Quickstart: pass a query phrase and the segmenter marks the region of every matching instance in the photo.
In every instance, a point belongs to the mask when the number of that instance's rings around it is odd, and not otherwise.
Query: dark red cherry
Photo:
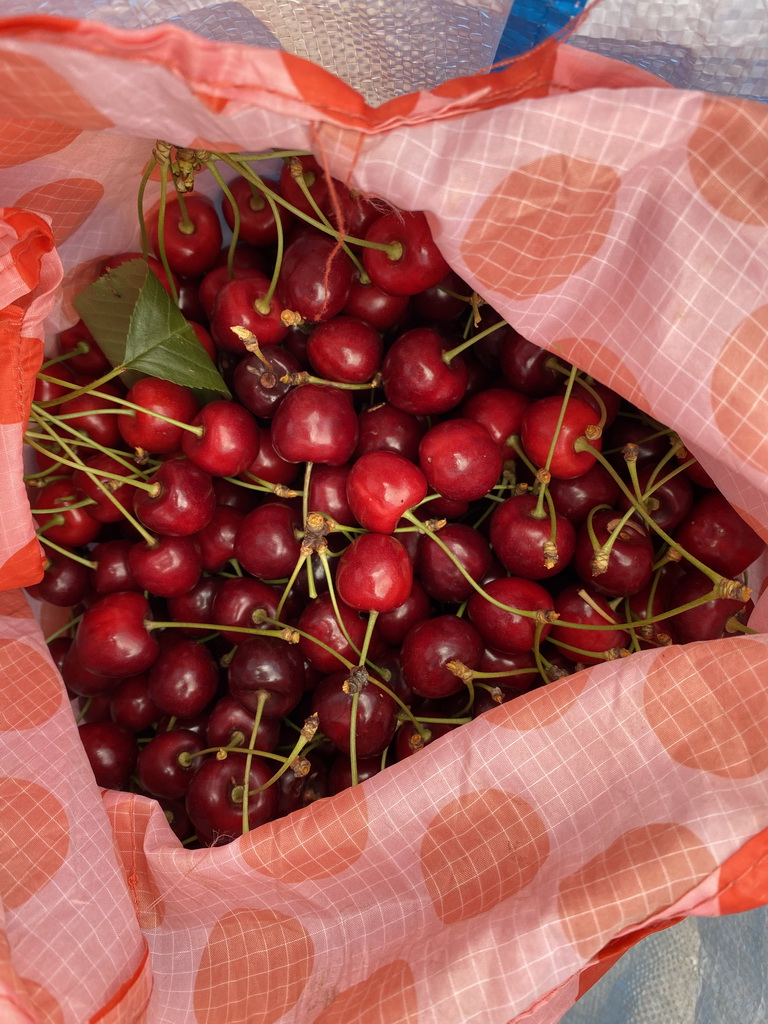
[[[122,484],[118,480],[101,475],[106,472],[124,478],[131,476],[131,470],[106,453],[97,452],[83,461],[84,468],[76,470],[73,474],[73,479],[84,495],[92,500],[95,504],[87,506],[88,515],[99,522],[119,522],[124,519],[124,509],[131,509],[135,488],[128,483]],[[113,501],[105,491],[112,495]]]
[[[621,527],[605,564],[595,564],[596,553],[587,523],[582,524],[577,534],[573,564],[576,571],[584,582],[591,584],[599,592],[615,597],[628,595],[646,586],[650,579],[654,560],[653,542],[645,526],[634,520],[629,520]],[[612,510],[600,509],[591,517],[591,528],[598,546],[602,547],[620,524],[622,515]]]
[[[298,516],[287,503],[274,501],[262,504],[247,514],[242,521],[234,541],[234,556],[245,571],[258,578],[276,580],[290,575],[299,557],[300,543],[295,534],[301,527]]]
[[[568,519],[556,513],[554,519],[554,529],[546,501],[543,503],[542,514],[537,515],[538,500],[535,494],[526,493],[511,497],[495,507],[490,519],[489,529],[490,539],[496,555],[511,575],[536,580],[556,575],[570,563],[574,553],[576,538],[576,530]]]
[[[457,417],[446,420],[430,428],[422,438],[419,448],[419,463],[429,485],[430,489],[453,501],[472,501],[480,499],[493,488],[501,474],[503,459],[498,444],[485,428],[474,421]]]
[[[275,589],[262,581],[248,577],[226,578],[218,588],[211,607],[212,617],[210,621],[220,626],[241,627],[237,629],[228,628],[222,631],[227,641],[233,644],[239,644],[253,634],[242,631],[243,627],[249,630],[260,628],[253,618],[253,611],[262,610],[270,617],[274,617],[280,597]]]
[[[548,486],[549,492],[558,513],[576,525],[584,521],[594,506],[603,504],[613,506],[617,500],[620,492],[618,484],[606,469],[596,461],[592,467],[578,477],[569,479],[552,478]]]
[[[387,402],[382,402],[373,406],[369,406],[358,413],[358,439],[354,454],[354,458],[376,451],[387,451],[394,452],[413,462],[418,462],[418,445],[427,428],[427,424],[412,414],[399,409]]]
[[[230,695],[223,695],[214,705],[209,714],[206,729],[206,745],[223,747],[228,746],[247,746],[251,742],[255,717],[254,713],[247,710],[240,702]],[[279,719],[262,715],[253,744],[253,749],[272,751],[277,746],[281,724]]]
[[[413,295],[437,284],[448,274],[450,268],[438,249],[424,213],[397,210],[380,217],[371,224],[366,234],[366,241],[389,245],[396,244],[399,248],[399,254],[393,256],[384,251],[368,247],[363,250],[363,265],[373,283],[384,290],[396,295]]]
[[[72,558],[66,553],[69,548],[60,553],[50,548],[46,553],[46,563],[43,579],[38,583],[26,587],[27,593],[35,599],[60,607],[71,607],[80,603],[90,591],[91,577],[88,567]]]
[[[576,477],[587,471],[595,463],[595,456],[587,451],[577,452],[574,447],[575,442],[584,435],[588,427],[596,425],[597,418],[591,405],[573,396],[569,401],[555,443],[549,469],[553,477],[566,478]],[[533,403],[524,411],[521,427],[521,441],[527,455],[537,467],[546,467],[564,400],[558,396],[548,396]],[[590,442],[598,451],[601,446],[601,438],[597,437]]]
[[[95,777],[98,786],[109,789],[122,790],[128,787],[137,755],[137,744],[133,734],[110,720],[83,724],[79,726],[78,732]]]
[[[357,440],[357,419],[355,411],[346,393],[336,388],[306,383],[290,391],[284,398],[276,412],[272,422],[271,440],[277,454],[286,462],[319,462],[334,466],[341,465],[349,461]]]
[[[638,477],[641,493],[650,492],[644,503],[647,510],[654,522],[665,532],[670,533],[684,520],[691,510],[694,499],[694,491],[690,480],[685,473],[678,473],[664,482],[664,478],[671,466],[656,472],[654,466],[646,465],[638,469]],[[623,492],[618,496],[617,507],[623,511],[629,509],[631,503]]]
[[[403,456],[390,451],[375,451],[359,457],[352,466],[347,479],[347,496],[351,510],[357,520],[366,530],[382,533],[392,533],[397,526],[404,512],[418,504],[427,495],[427,482],[422,470]]]
[[[269,246],[276,242],[278,237],[278,219],[285,233],[294,220],[294,215],[279,203],[270,204],[260,190],[242,177],[236,177],[229,185],[230,192],[239,211],[239,238],[253,246]],[[224,195],[222,199],[222,213],[228,226],[233,229],[235,221],[232,205],[228,196]],[[274,191],[278,183],[269,179],[264,179],[268,187]]]
[[[382,379],[385,396],[390,403],[404,411],[417,415],[431,415],[448,411],[458,405],[466,394],[468,375],[466,363],[459,354],[447,364],[442,357],[449,349],[449,343],[433,328],[414,328],[400,335],[390,347],[382,363]]]
[[[450,324],[467,312],[470,308],[468,301],[473,290],[454,271],[449,271],[439,282],[412,296],[410,302],[410,308],[413,314],[425,323],[435,323]]]
[[[186,431],[182,439],[182,450],[187,457],[211,476],[236,476],[245,470],[253,461],[258,453],[260,438],[258,424],[250,412],[239,404],[227,401],[214,401],[205,406],[193,420],[193,425],[203,427],[201,437]]]
[[[252,414],[260,419],[271,419],[283,398],[292,386],[281,381],[282,376],[300,371],[302,366],[297,358],[280,345],[273,345],[268,352],[267,365],[254,354],[248,354],[238,363],[232,377],[232,387],[239,400]]]
[[[236,508],[226,505],[217,505],[211,519],[204,529],[194,535],[200,557],[202,569],[206,572],[218,574],[235,555],[235,539],[244,518],[243,513]]]
[[[359,277],[355,274],[350,288],[343,314],[355,317],[368,323],[377,331],[385,331],[393,328],[400,323],[408,307],[409,300],[408,296],[396,296],[386,292],[370,282],[364,284],[360,282]]]
[[[43,512],[35,514],[35,518],[40,528],[45,527],[45,536],[55,543],[71,548],[82,547],[95,539],[101,528],[101,523],[88,514],[88,506],[72,507],[83,501],[86,497],[76,485],[71,477],[63,477],[51,481],[39,490],[35,490],[31,502],[34,507],[40,509],[54,509],[61,508],[60,512]],[[63,521],[59,524],[53,525],[56,517],[61,517]]]
[[[367,681],[359,691],[355,718],[356,734],[356,752],[358,757],[365,758],[379,754],[391,743],[397,723],[397,706],[393,699],[371,681]],[[318,685],[313,696],[315,709],[318,716],[320,731],[343,753],[350,754],[350,728],[352,720],[353,693],[345,692],[349,671],[339,671],[323,679]]]
[[[332,466],[317,463],[312,470],[309,488],[309,510],[320,512],[342,525],[355,526],[357,522],[350,508],[347,496],[347,483],[350,470],[350,465]]]
[[[303,632],[298,646],[310,664],[326,674],[335,672],[343,668],[343,663],[332,651],[351,662],[357,661],[366,631],[366,620],[356,611],[344,604],[339,605],[340,616],[344,629],[340,626],[329,594],[321,594],[315,599],[307,603],[297,622],[297,628]]]
[[[198,733],[183,729],[176,729],[157,733],[141,750],[136,762],[136,776],[142,788],[151,795],[157,798],[176,800],[183,799],[193,775],[201,763],[201,759],[197,756],[205,747],[205,741]]]
[[[143,525],[154,532],[170,536],[187,536],[200,532],[212,518],[216,503],[215,495],[210,474],[188,459],[173,459],[163,463],[147,482],[158,487],[158,494],[136,489],[133,506],[135,514]]]
[[[683,605],[698,601],[702,603],[685,611],[672,615],[669,620],[677,643],[684,644],[697,641],[706,641],[720,638],[728,635],[726,625],[731,616],[739,614],[745,607],[745,601],[732,598],[711,597],[705,601],[701,600],[713,591],[712,581],[697,569],[691,567],[681,577],[669,593],[667,602],[670,611]]]
[[[533,397],[541,397],[551,394],[558,386],[562,380],[562,374],[550,364],[553,358],[551,353],[529,341],[510,328],[505,336],[500,349],[500,368],[505,378],[514,389]]]
[[[307,234],[298,237],[286,248],[280,273],[279,290],[284,308],[297,313],[305,322],[318,323],[330,320],[342,311],[346,304],[354,272],[354,265],[335,239],[324,235]]]
[[[191,718],[203,712],[215,698],[218,686],[218,666],[207,648],[196,640],[183,638],[169,649],[160,653],[149,673],[148,693],[151,699],[160,710],[180,719]]]
[[[484,590],[495,600],[509,607],[511,611],[501,608],[487,600],[482,594],[476,592],[469,598],[468,609],[470,620],[483,638],[484,646],[491,646],[509,653],[522,653],[533,649],[537,623],[545,618],[545,613],[551,611],[553,603],[550,594],[537,582],[514,577],[505,577],[485,583]],[[540,640],[546,639],[551,627],[545,620],[540,633]]]
[[[128,567],[132,576],[141,589],[160,597],[168,598],[181,596],[192,588],[198,581],[202,570],[199,552],[193,537],[160,536],[152,546],[144,541],[137,542],[128,553]]]
[[[204,632],[210,632],[209,624],[214,623],[212,608],[215,597],[224,581],[224,577],[214,576],[203,576],[193,587],[183,594],[168,600],[168,607],[171,619],[179,623],[188,622],[206,624]],[[200,636],[200,630],[194,627],[174,628],[174,633],[195,636]]]
[[[419,539],[416,563],[416,571],[427,593],[439,601],[458,604],[467,599],[473,591],[472,585],[436,541],[423,534]],[[449,549],[472,579],[479,581],[491,566],[492,554],[486,539],[479,531],[465,523],[449,523],[438,532],[439,538]],[[424,508],[430,508],[430,503]]]
[[[710,568],[727,577],[736,577],[750,566],[765,550],[765,542],[741,517],[722,494],[716,491],[705,493],[694,505],[689,514],[675,530],[673,537],[689,554],[703,562]]]
[[[307,355],[310,365],[317,375],[331,381],[354,384],[366,383],[371,380],[380,367],[383,347],[381,336],[370,324],[350,316],[338,315],[315,327],[309,337]]]
[[[70,354],[80,345],[86,346],[86,351],[75,355],[71,355],[67,360],[68,367],[76,373],[96,379],[110,370],[110,363],[82,320],[78,320],[75,324],[59,333],[56,338],[57,349],[60,354]],[[49,373],[55,367],[50,367],[45,373]]]
[[[149,411],[143,412],[127,410],[129,414],[118,417],[120,434],[129,447],[140,448],[150,454],[166,454],[176,452],[181,444],[183,429],[157,417],[153,412],[183,423],[190,423],[199,411],[199,404],[193,393],[187,388],[166,380],[152,377],[145,377],[135,383],[125,398]]]
[[[277,809],[277,791],[274,786],[255,792],[267,783],[274,773],[273,767],[260,757],[252,757],[250,764],[250,770],[246,779],[246,754],[230,753],[225,760],[218,760],[214,757],[204,759],[193,775],[186,793],[185,806],[201,842],[210,846],[222,845],[230,842],[242,834],[243,794],[246,785],[249,795],[247,802],[247,827],[253,829],[271,820]]]
[[[419,580],[414,577],[410,594],[401,604],[390,611],[380,614],[377,620],[377,627],[383,640],[394,647],[400,647],[410,629],[419,622],[426,620],[430,617],[432,610],[429,594]]]
[[[409,596],[413,581],[413,570],[411,561],[405,548],[393,535],[377,533],[365,533],[357,536],[341,555],[336,573],[336,587],[339,597],[351,607],[361,611],[390,612],[403,603]]]
[[[484,644],[477,630],[465,619],[452,615],[442,615],[420,622],[411,629],[405,639],[402,652],[402,667],[404,679],[414,693],[422,697],[437,698],[445,697],[463,690],[465,685],[459,676],[446,667],[448,662],[459,661],[469,668],[477,668],[482,656]]]
[[[143,674],[119,680],[110,695],[110,716],[114,722],[135,733],[140,733],[152,726],[161,716],[160,710],[151,700],[148,689],[148,674]]]
[[[613,611],[604,596],[590,586],[575,584],[564,589],[555,600],[555,610],[561,619],[553,624],[550,636],[553,642],[562,643],[578,649],[575,653],[565,650],[566,654],[585,664],[596,664],[602,661],[605,652],[624,649],[628,641],[628,633],[611,625],[621,621]],[[592,629],[578,629],[578,623],[600,628]],[[572,626],[567,623],[577,624]]]
[[[304,690],[305,677],[303,656],[299,647],[277,637],[265,636],[252,636],[239,645],[228,669],[229,694],[253,715],[257,712],[262,694],[266,695],[262,714],[266,717],[280,718],[290,713],[298,703]]]
[[[466,400],[461,409],[461,416],[482,425],[499,445],[504,459],[516,459],[516,451],[506,443],[511,436],[519,435],[524,411],[531,403],[531,398],[521,392],[514,391],[510,388],[491,388],[483,389]]]
[[[111,676],[122,677],[140,674],[148,670],[154,662],[159,652],[157,641],[145,624],[149,617],[149,604],[142,594],[134,592],[121,592],[103,596],[86,609],[78,626],[75,642],[78,656],[92,671]]]

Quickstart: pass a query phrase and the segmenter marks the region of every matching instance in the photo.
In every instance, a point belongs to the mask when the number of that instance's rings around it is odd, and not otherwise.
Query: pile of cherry
[[[291,157],[279,181],[265,182],[247,168],[225,189],[221,213],[237,236],[224,247],[220,217],[212,201],[183,191],[149,217],[150,265],[189,321],[235,398],[209,398],[171,381],[148,376],[124,384],[82,322],[58,335],[58,353],[40,372],[27,437],[38,462],[26,481],[47,560],[44,579],[28,590],[35,598],[71,609],[71,620],[48,641],[72,700],[98,784],[157,797],[181,840],[202,845],[227,842],[244,831],[367,778],[498,704],[590,665],[651,647],[716,638],[744,630],[751,605],[745,572],[765,548],[676,436],[603,386],[525,340],[451,271],[433,243],[425,217],[364,199],[325,177],[312,157]],[[104,262],[105,271],[142,254],[124,252]]]

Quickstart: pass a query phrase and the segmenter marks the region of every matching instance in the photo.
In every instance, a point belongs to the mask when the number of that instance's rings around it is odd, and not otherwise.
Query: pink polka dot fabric
[[[71,296],[95,275],[100,257],[136,246],[135,190],[155,139],[235,151],[270,147],[313,149],[337,178],[426,215],[449,263],[526,336],[594,375],[676,429],[747,520],[768,538],[768,363],[765,267],[768,263],[768,109],[755,103],[673,90],[635,69],[551,41],[497,75],[463,79],[371,109],[351,87],[296,57],[206,41],[169,26],[133,33],[94,24],[38,17],[0,20],[0,342],[2,353],[0,416],[0,671],[0,1018],[40,1024],[215,1024],[245,1020],[258,1024],[552,1024],[635,939],[688,915],[730,913],[768,903],[768,645],[763,634],[650,652],[594,667],[496,709],[359,787],[259,829],[224,848],[190,852],[178,844],[153,800],[98,790],[79,743],[62,683],[18,587],[37,579],[41,565],[21,481],[21,437],[44,336],[73,321]],[[763,598],[751,621],[758,630],[766,624]]]

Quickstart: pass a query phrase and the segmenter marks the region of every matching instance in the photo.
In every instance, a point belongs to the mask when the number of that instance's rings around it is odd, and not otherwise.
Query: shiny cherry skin
[[[216,701],[209,714],[206,729],[206,745],[223,747],[228,746],[247,746],[251,741],[255,719],[254,713],[249,712],[237,699],[226,693]],[[273,751],[278,742],[280,730],[280,719],[272,717],[266,717],[262,715],[253,744],[255,750]]]
[[[239,644],[254,634],[244,632],[243,627],[250,630],[261,628],[253,619],[253,612],[260,609],[266,612],[267,616],[274,617],[280,597],[275,589],[262,581],[248,577],[224,579],[218,588],[211,607],[212,616],[210,621],[221,627],[241,627],[222,630],[227,640],[233,644]]]
[[[137,744],[134,735],[129,731],[111,721],[99,721],[80,725],[78,730],[80,739],[93,771],[97,785],[103,788],[117,790],[127,790],[137,755]]]
[[[445,666],[450,661],[460,661],[469,668],[477,668],[483,653],[484,644],[477,630],[465,619],[446,614],[437,616],[417,624],[410,630],[403,643],[402,658],[402,668],[405,681],[416,695],[431,698],[442,698],[463,690],[465,685],[461,678]]]
[[[374,451],[389,451],[394,452],[413,462],[418,462],[418,449],[420,441],[427,429],[427,425],[425,421],[386,402],[382,402],[362,409],[358,415],[358,439],[354,454],[355,459]]]
[[[365,533],[357,536],[341,555],[336,573],[336,588],[339,596],[347,605],[360,611],[391,612],[409,597],[413,582],[413,567],[407,551],[393,535],[376,533]]]
[[[320,323],[330,320],[341,312],[346,304],[354,273],[354,266],[349,258],[333,238],[323,235],[305,234],[296,238],[285,250],[278,287],[283,307],[297,313],[308,323]]]
[[[401,410],[417,415],[432,415],[449,411],[463,400],[467,391],[468,373],[465,361],[458,354],[447,364],[442,357],[449,347],[448,342],[434,328],[412,328],[399,336],[387,351],[382,364],[382,380],[386,400]]]
[[[35,599],[52,605],[69,608],[80,603],[91,590],[91,575],[88,567],[65,554],[49,549],[46,554],[46,564],[43,578],[40,582],[26,587],[26,592]]]
[[[332,387],[306,383],[290,391],[283,399],[272,420],[271,440],[277,454],[288,463],[318,462],[333,466],[342,465],[349,461],[357,441],[357,416],[349,397],[342,391]]]
[[[605,569],[595,574],[593,560],[595,552],[587,523],[582,524],[577,533],[573,563],[574,568],[582,580],[600,592],[613,597],[626,596],[644,588],[651,578],[654,555],[653,542],[644,524],[631,520],[624,524],[611,548]],[[609,509],[600,509],[591,517],[591,525],[598,545],[603,546],[621,520],[621,514]]]
[[[279,203],[270,204],[256,186],[252,186],[245,178],[237,176],[229,185],[229,189],[239,213],[239,237],[245,242],[257,247],[273,245],[278,239],[278,219],[285,234],[294,220],[294,215]],[[222,214],[228,226],[233,229],[235,221],[232,204],[228,195],[222,197]],[[274,191],[278,183],[265,178],[265,183]]]
[[[392,533],[399,523],[403,513],[419,504],[427,493],[427,480],[421,469],[403,456],[390,451],[376,451],[360,456],[352,465],[347,480],[347,497],[351,511],[359,523],[367,530],[379,533]]]
[[[246,353],[244,342],[231,328],[242,327],[252,332],[262,348],[278,344],[287,336],[288,328],[281,320],[281,304],[274,295],[267,304],[266,299],[270,286],[269,278],[255,270],[222,285],[214,302],[210,316],[211,333],[218,347],[225,352],[231,352],[244,357]]]
[[[93,671],[109,676],[122,677],[140,674],[148,670],[154,662],[159,652],[158,643],[145,624],[150,617],[149,603],[142,594],[134,592],[119,592],[101,597],[86,609],[78,626],[75,643],[79,659]]]
[[[157,494],[137,489],[134,496],[133,508],[138,520],[151,531],[168,536],[187,536],[197,533],[206,526],[212,517],[216,504],[211,475],[189,459],[170,459],[163,463],[147,481],[151,485],[157,485]]]
[[[239,400],[252,414],[260,419],[272,419],[279,404],[292,386],[282,382],[281,378],[287,374],[299,372],[303,367],[296,357],[280,345],[273,345],[268,352],[268,366],[254,354],[248,354],[237,364],[232,379],[232,387]]]
[[[438,601],[458,604],[469,598],[474,588],[451,559],[436,542],[426,535],[419,537],[415,567],[417,574],[428,594]],[[479,581],[491,566],[492,554],[486,538],[476,529],[465,523],[449,523],[439,531],[438,536],[458,560],[472,579]]]
[[[578,653],[565,652],[584,664],[597,664],[604,660],[605,652],[625,649],[628,642],[628,633],[609,624],[621,621],[612,610],[605,597],[592,587],[581,584],[574,584],[565,588],[555,599],[555,610],[564,624],[569,622],[600,627],[596,629],[580,629],[557,622],[552,625],[551,639],[578,649]]]
[[[238,403],[227,401],[214,401],[205,406],[193,420],[193,425],[203,427],[203,433],[200,437],[190,432],[185,432],[182,441],[182,451],[190,460],[212,476],[236,476],[247,468],[257,456],[260,442],[260,435],[257,422],[250,412]]]
[[[150,728],[161,716],[161,711],[151,700],[148,690],[148,673],[120,679],[110,694],[110,716],[113,721],[134,733],[141,733]]]
[[[242,834],[243,791],[246,780],[246,754],[230,753],[225,760],[218,760],[214,757],[205,758],[190,780],[185,799],[185,806],[201,842],[209,847],[227,844]],[[268,782],[274,773],[272,766],[260,757],[252,757],[248,777],[247,824],[250,831],[272,819],[277,809],[277,791],[273,785],[259,792],[254,792]]]
[[[198,733],[184,729],[174,729],[170,731],[159,732],[146,744],[142,747],[136,762],[136,776],[141,786],[147,793],[159,799],[182,800],[191,780],[200,763],[199,753],[205,749],[205,741]]]
[[[374,284],[386,291],[398,295],[413,295],[438,284],[449,272],[450,268],[440,252],[434,240],[425,214],[420,211],[393,211],[380,217],[371,224],[366,234],[366,241],[387,244],[398,243],[401,250],[399,255],[393,257],[383,250],[365,248],[363,252],[363,264],[368,275]]]
[[[323,169],[315,157],[311,155],[303,155],[295,159],[302,173],[304,182],[314,200],[321,209],[325,210],[329,203],[329,180]],[[279,180],[279,191],[283,198],[293,206],[312,217],[316,216],[314,209],[307,199],[294,174],[299,169],[293,161],[286,161],[281,169]]]
[[[92,499],[94,504],[86,507],[88,515],[99,522],[121,522],[124,518],[123,509],[131,509],[135,488],[128,484],[121,484],[116,480],[100,475],[106,472],[122,477],[128,477],[132,471],[107,453],[97,452],[83,460],[84,469],[78,469],[73,474],[73,480],[85,496]],[[103,488],[106,488],[115,500],[111,500]]]
[[[217,505],[211,519],[204,529],[194,535],[200,557],[202,569],[206,572],[213,573],[221,572],[229,561],[235,557],[235,540],[245,515],[236,508],[225,505]]]
[[[340,314],[314,327],[308,341],[307,356],[311,367],[315,374],[327,380],[352,384],[359,384],[371,381],[381,365],[383,346],[380,334],[369,324],[361,320]]]
[[[718,639],[727,635],[726,624],[731,617],[743,611],[746,602],[731,598],[710,598],[694,608],[672,615],[669,621],[674,632],[675,641],[682,644]],[[684,573],[668,595],[668,607],[670,611],[685,604],[702,599],[712,591],[713,587],[711,580],[697,569],[692,567]]]
[[[484,646],[491,646],[508,653],[523,653],[533,649],[537,623],[535,618],[518,614],[517,610],[542,614],[552,610],[553,601],[549,593],[537,582],[515,577],[503,577],[484,584],[484,589],[491,597],[515,610],[509,611],[494,605],[481,594],[476,592],[469,598],[468,611],[470,620],[483,638]],[[551,626],[549,622],[545,622],[540,633],[541,641],[548,636]]]
[[[571,397],[565,412],[549,468],[552,476],[566,479],[578,476],[588,470],[595,462],[595,456],[587,451],[578,452],[574,448],[575,441],[584,436],[588,426],[596,426],[597,418],[592,406],[580,399]],[[521,441],[526,454],[538,468],[546,465],[562,406],[562,398],[558,396],[547,396],[531,404],[524,412],[521,425]],[[601,449],[601,437],[590,442],[597,450]]]
[[[765,542],[735,510],[720,492],[712,491],[704,494],[696,502],[689,513],[674,532],[673,537],[688,553],[724,576],[734,578],[747,569],[765,551]]]
[[[276,637],[266,636],[252,636],[239,645],[229,666],[228,675],[229,694],[253,715],[257,712],[261,695],[266,694],[262,715],[268,718],[280,718],[289,714],[298,703],[303,693],[305,680],[304,660],[299,646]]]
[[[577,525],[585,520],[593,507],[603,504],[612,506],[617,502],[620,492],[619,485],[602,465],[595,462],[592,467],[578,477],[565,480],[552,477],[548,486],[556,511],[570,521],[573,525]]]
[[[210,624],[214,622],[212,608],[215,597],[224,581],[223,577],[210,575],[201,577],[197,584],[180,596],[168,599],[168,609],[172,620],[179,623],[188,622],[193,623]],[[200,636],[200,630],[192,626],[174,628],[174,632],[183,635]],[[210,632],[208,625],[204,625],[205,632]]]
[[[184,222],[178,201],[173,200],[166,205],[164,221],[164,247],[169,266],[173,272],[185,277],[199,277],[212,268],[222,245],[222,234],[218,215],[210,199],[196,193],[183,198],[191,228]],[[148,224],[151,243],[156,256],[160,257],[159,236],[159,209],[148,216]]]
[[[118,426],[123,439],[131,448],[139,448],[150,454],[169,454],[177,451],[181,444],[183,429],[158,418],[153,412],[184,423],[191,423],[199,410],[199,404],[192,391],[173,382],[151,377],[145,377],[135,383],[126,395],[126,399],[149,411],[143,412],[129,410],[130,414],[118,417]]]
[[[355,317],[369,324],[378,331],[390,330],[400,323],[408,307],[409,297],[392,295],[377,287],[372,282],[362,283],[359,279],[359,275],[354,275],[343,314]]]
[[[75,324],[59,333],[56,338],[56,344],[59,354],[65,354],[72,353],[81,342],[87,347],[87,351],[70,356],[67,360],[68,367],[76,373],[96,378],[108,372],[110,368],[110,363],[87,327],[82,320],[78,320]]]
[[[366,629],[366,620],[356,611],[344,604],[339,605],[340,617],[347,634],[357,650],[351,646],[337,620],[331,599],[330,594],[321,594],[315,599],[307,603],[298,620],[297,627],[303,632],[299,642],[301,651],[310,664],[324,673],[329,674],[342,668],[342,657],[353,663],[357,658],[362,645]],[[323,643],[326,647],[321,647],[314,639]],[[331,651],[335,652],[341,657],[336,657]],[[330,646],[331,652],[325,649]]]
[[[499,446],[487,430],[481,425],[472,420],[455,417],[436,424],[426,432],[419,445],[419,463],[431,490],[453,501],[473,501],[481,498],[493,488],[501,474],[503,459]]]
[[[377,627],[382,638],[387,643],[394,647],[400,647],[410,629],[416,624],[430,618],[432,611],[432,604],[428,593],[420,581],[414,577],[410,594],[402,603],[390,611],[380,614],[377,620]]]
[[[391,743],[397,723],[397,706],[394,700],[372,681],[368,681],[359,692],[355,720],[357,757],[364,758],[379,754]],[[326,677],[318,685],[313,696],[313,705],[318,716],[320,731],[343,753],[350,754],[350,729],[352,721],[353,694],[345,692],[345,684],[350,672],[343,670]]]
[[[137,542],[128,553],[128,568],[139,587],[159,597],[171,598],[181,596],[192,588],[199,580],[202,569],[199,552],[193,537],[160,536],[152,546],[144,541]]]
[[[553,354],[529,341],[510,328],[499,351],[501,372],[513,388],[532,397],[541,397],[552,394],[562,380],[562,374],[551,365]]]
[[[496,507],[490,517],[489,534],[496,555],[511,575],[534,580],[545,579],[558,574],[570,563],[575,550],[576,532],[570,521],[563,516],[555,514],[554,538],[555,552],[545,547],[552,540],[552,524],[546,502],[543,507],[543,515],[537,516],[538,499],[535,494],[525,493],[507,499]]]
[[[279,579],[290,575],[299,557],[300,543],[295,533],[302,527],[293,508],[284,502],[273,501],[264,503],[248,513],[242,520],[234,541],[234,556],[245,571],[260,579]]]
[[[102,524],[88,514],[88,506],[72,508],[86,497],[70,476],[51,480],[42,488],[33,492],[31,502],[34,508],[62,508],[61,513],[41,513],[34,515],[39,527],[46,527],[45,536],[55,543],[71,548],[81,547],[96,539]],[[51,525],[57,516],[61,516],[63,520],[62,524]]]
[[[162,651],[149,672],[148,689],[150,698],[161,711],[181,719],[188,719],[202,713],[213,701],[217,692],[219,679],[218,666],[207,647],[193,639],[182,638],[172,648]]]
[[[519,435],[524,411],[531,404],[532,398],[511,388],[490,387],[472,395],[461,407],[461,416],[482,425],[499,445],[504,459],[516,459],[516,451],[506,442],[511,436]]]

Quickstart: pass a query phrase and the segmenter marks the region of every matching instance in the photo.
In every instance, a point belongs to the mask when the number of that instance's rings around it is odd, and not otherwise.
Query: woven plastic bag
[[[554,1021],[639,936],[691,915],[718,915],[768,903],[766,644],[762,635],[654,651],[585,671],[506,704],[386,773],[216,850],[188,851],[179,846],[153,800],[97,790],[77,737],[68,703],[22,594],[10,589],[0,596],[0,767],[0,892],[3,908],[0,995],[3,1021],[288,1022],[299,1024]],[[729,498],[764,536],[766,531],[765,277],[768,215],[764,186],[768,110],[753,102],[676,91],[638,70],[550,40],[498,75],[459,79],[370,109],[350,86],[296,57],[204,40],[169,26],[131,33],[100,24],[25,17],[0,22],[2,235],[0,278],[3,575],[8,588],[39,578],[40,560],[21,483],[21,433],[43,335],[72,319],[70,296],[92,273],[97,258],[136,243],[135,184],[156,136],[182,144],[239,150],[268,145],[313,148],[336,176],[407,208],[425,209],[450,264],[524,334],[598,377],[682,433]],[[751,625],[762,628],[766,602],[759,600]],[[758,594],[763,574],[756,566],[749,579]]]

